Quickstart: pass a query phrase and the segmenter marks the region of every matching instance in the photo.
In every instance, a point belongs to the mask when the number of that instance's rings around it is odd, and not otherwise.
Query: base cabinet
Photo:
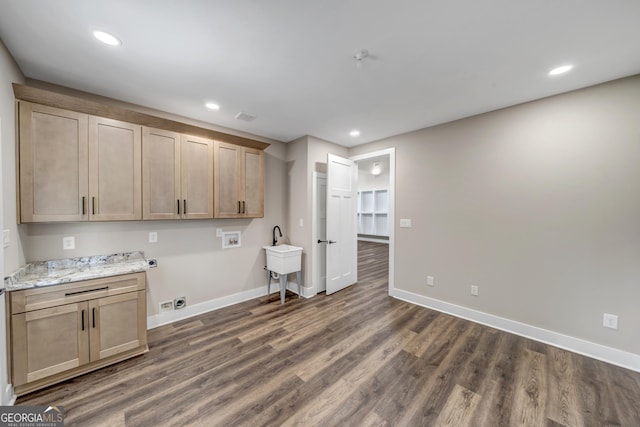
[[[147,351],[145,273],[132,274],[47,287],[9,292],[8,303],[12,384],[18,396]]]

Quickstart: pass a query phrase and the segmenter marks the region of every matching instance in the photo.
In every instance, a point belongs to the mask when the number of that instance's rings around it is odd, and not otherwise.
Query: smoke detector
[[[235,115],[235,119],[242,120],[248,122],[250,122],[257,118],[258,117],[254,115],[249,113],[243,112],[239,112],[239,113]]]
[[[362,48],[355,50],[353,53],[353,58],[358,61],[361,61],[369,56],[369,53],[367,49]]]

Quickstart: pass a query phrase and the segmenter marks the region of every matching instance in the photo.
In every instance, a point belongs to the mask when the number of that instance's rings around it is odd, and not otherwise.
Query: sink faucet
[[[283,236],[281,229],[277,224],[273,229],[273,241],[272,246],[276,246],[277,242],[276,229],[278,230],[280,238],[281,237]]]

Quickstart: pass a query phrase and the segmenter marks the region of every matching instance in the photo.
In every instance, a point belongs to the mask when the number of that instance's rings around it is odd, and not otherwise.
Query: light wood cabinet
[[[16,394],[20,395],[142,353],[147,352],[145,273],[131,274],[68,284],[9,292],[7,298],[10,333],[11,377]]]
[[[256,218],[264,216],[264,150],[156,128],[144,127],[127,122],[35,104],[27,101],[19,101],[19,214],[20,222],[124,221],[133,220],[236,218]]]
[[[141,197],[141,126],[115,120],[90,116],[89,121],[89,191],[91,206],[89,211],[91,220],[103,221],[122,220],[142,220]]]
[[[141,127],[137,125],[20,101],[19,106],[19,164],[20,222],[138,220],[142,218],[141,199]]]
[[[143,132],[143,219],[186,219],[213,218],[213,141],[205,138],[183,135],[173,132],[144,127]]]
[[[264,154],[262,150],[239,146],[215,140],[214,147],[214,218],[255,218],[264,216]]]
[[[213,160],[214,148],[213,141],[209,139],[194,136],[182,135],[181,142],[181,184],[183,204],[182,214],[183,218],[191,219],[212,218],[214,213],[213,192],[214,158]]]
[[[88,115],[25,102],[19,102],[19,164],[20,218],[22,222],[80,221],[87,220],[88,174]]]

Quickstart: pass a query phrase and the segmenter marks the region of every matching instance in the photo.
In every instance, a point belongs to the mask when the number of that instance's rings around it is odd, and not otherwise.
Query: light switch
[[[223,229],[221,228],[216,228],[216,236],[219,237],[223,237]]]
[[[75,237],[71,236],[69,237],[63,237],[63,250],[71,250],[75,249]]]
[[[9,247],[10,243],[10,231],[9,229],[5,229],[4,231],[3,229],[3,244],[4,248],[5,248]]]
[[[157,232],[153,231],[151,232],[149,232],[149,242],[152,243],[156,243],[158,240],[158,236]]]
[[[299,218],[299,225],[300,227],[304,227],[304,222],[303,218]]]
[[[411,228],[412,226],[412,224],[411,219],[400,219],[400,227],[403,228]]]

